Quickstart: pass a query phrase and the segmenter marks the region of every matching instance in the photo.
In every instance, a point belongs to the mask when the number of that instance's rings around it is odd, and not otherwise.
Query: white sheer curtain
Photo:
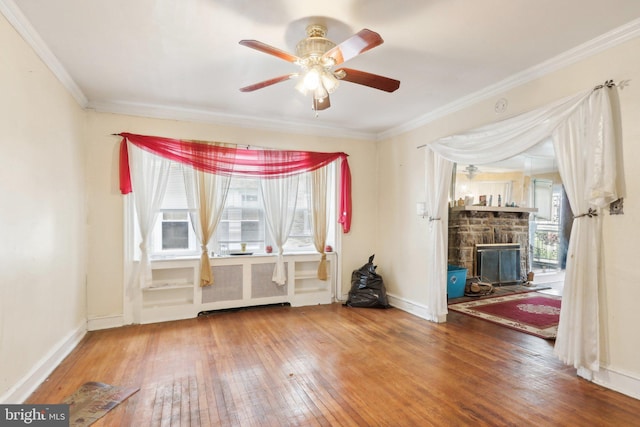
[[[140,250],[140,262],[135,277],[141,288],[151,286],[151,269],[148,248],[150,234],[156,221],[159,209],[165,194],[169,174],[170,160],[157,156],[128,143],[130,169],[131,173],[131,180],[141,239],[139,246]]]
[[[453,162],[478,165],[507,159],[523,152],[549,137],[557,126],[567,117],[593,92],[589,90],[570,97],[565,98],[543,107],[508,119],[477,128],[467,132],[442,138],[429,145],[431,149],[445,158]]]
[[[609,202],[624,196],[623,174],[617,174],[620,144],[613,130],[611,98],[609,92],[616,89],[612,86],[583,92],[521,115],[467,132],[440,139],[427,146],[436,153],[453,162],[480,164],[507,159],[526,150],[549,137],[553,137],[561,176],[567,188],[572,207],[577,214],[587,214],[590,207],[597,212]],[[599,217],[580,216],[575,222],[571,236],[569,261],[567,268],[559,329],[555,350],[560,359],[577,367],[596,370],[599,365],[598,289],[604,285],[601,260],[600,229]],[[428,270],[442,269],[447,255],[444,246],[433,249],[440,252],[439,256],[429,255],[426,260]],[[445,282],[435,275],[427,285],[434,296],[441,295],[440,305],[446,297],[441,292]],[[437,169],[438,156],[427,155],[427,168]],[[447,191],[442,188],[430,187],[427,191]],[[439,182],[442,187],[447,182]]]
[[[319,280],[327,280],[328,276],[327,269],[326,255],[325,251],[328,228],[328,214],[327,210],[328,200],[327,193],[328,171],[327,171],[328,166],[317,169],[310,173],[310,177],[311,213],[311,217],[313,230],[314,244],[315,248],[321,255],[321,260],[318,267],[317,276]]]
[[[442,322],[446,321],[447,307],[446,294],[447,272],[448,209],[447,203],[448,191],[451,182],[453,163],[434,153],[428,146],[425,155],[425,179],[427,191],[426,208],[429,221],[427,232],[427,251],[426,255],[428,262],[431,266],[427,271],[427,283],[434,284],[427,289],[427,319],[436,322]]]
[[[183,164],[184,179],[188,206],[190,210],[190,215],[195,234],[201,248],[200,275],[200,286],[212,285],[214,280],[209,259],[208,248],[209,241],[213,236],[221,219],[229,188],[231,177],[213,174],[196,170]]]
[[[554,147],[558,161],[558,165],[568,199],[575,216],[568,249],[565,283],[563,290],[560,321],[554,352],[560,359],[576,368],[586,368],[592,371],[599,371],[599,309],[598,299],[599,287],[603,285],[603,261],[601,253],[602,221],[602,209],[619,197],[615,165],[617,154],[609,90],[598,90],[569,117],[553,134]]]
[[[278,250],[278,255],[272,279],[277,285],[284,285],[286,282],[286,274],[283,253],[283,248],[293,223],[297,198],[299,177],[298,174],[286,177],[266,179],[260,179],[260,186],[265,207],[265,220],[269,234]]]

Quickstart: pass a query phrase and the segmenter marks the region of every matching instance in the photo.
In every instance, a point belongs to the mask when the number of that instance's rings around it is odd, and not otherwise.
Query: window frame
[[[149,254],[152,259],[169,259],[194,256],[198,256],[201,252],[191,223],[193,210],[172,208],[160,208],[150,237]],[[183,212],[187,213],[189,238],[189,249],[161,250],[162,241],[161,237],[162,217],[163,212]],[[337,230],[337,186],[339,170],[333,163],[326,166],[332,168],[329,174],[328,193],[329,203],[328,212],[329,218],[328,234],[325,245],[337,246],[338,239]],[[313,231],[311,224],[310,185],[300,183],[305,187],[303,192],[306,196],[308,205],[306,209],[309,233],[292,235],[296,237],[309,238],[310,244],[302,247],[291,246],[289,238],[283,250],[287,254],[306,253],[317,252],[313,240]],[[261,195],[258,189],[258,207],[262,213],[261,217],[263,240],[259,240],[257,245],[248,245],[246,250],[258,253],[265,253],[267,246],[275,247],[269,236],[264,215],[264,206],[261,201]],[[137,243],[140,239],[140,235],[135,210],[135,203],[129,203],[131,211],[129,216],[133,225],[133,231],[130,235],[133,248],[134,259],[139,259],[139,250]],[[221,254],[218,229],[208,244],[208,251],[212,254]],[[227,251],[240,250],[240,241],[231,245],[227,244]],[[261,177],[250,178],[259,181]],[[310,171],[302,174],[309,176]]]

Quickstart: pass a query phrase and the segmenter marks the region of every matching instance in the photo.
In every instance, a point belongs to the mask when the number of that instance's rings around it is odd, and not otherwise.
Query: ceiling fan
[[[329,94],[334,92],[341,80],[366,86],[388,92],[393,92],[399,88],[400,81],[386,77],[362,71],[346,68],[333,69],[337,66],[383,43],[381,36],[377,33],[366,28],[337,45],[326,37],[327,30],[324,25],[312,24],[306,27],[307,37],[299,42],[296,47],[296,55],[294,55],[256,40],[241,40],[239,44],[246,46],[296,64],[301,68],[300,72],[287,74],[240,88],[241,92],[250,92],[294,78],[301,78],[295,88],[305,95],[311,92],[312,96],[312,109],[317,111],[326,109],[330,107]]]

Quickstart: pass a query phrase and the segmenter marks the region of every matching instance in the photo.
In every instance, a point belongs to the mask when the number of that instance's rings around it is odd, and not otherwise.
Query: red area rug
[[[561,303],[561,297],[557,296],[538,293],[523,293],[459,303],[448,305],[449,309],[498,324],[546,339],[556,339]]]

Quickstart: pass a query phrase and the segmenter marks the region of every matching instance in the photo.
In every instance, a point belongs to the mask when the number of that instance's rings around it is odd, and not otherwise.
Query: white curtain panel
[[[327,191],[328,174],[327,165],[310,173],[309,183],[312,207],[311,212],[311,219],[313,230],[314,245],[316,250],[321,254],[321,260],[318,267],[317,274],[318,279],[323,280],[328,280],[326,256],[325,252],[328,229],[328,220],[329,216],[327,210],[329,201]]]
[[[601,252],[602,222],[603,208],[623,195],[618,193],[618,184],[616,162],[617,150],[609,90],[596,91],[584,102],[554,132],[553,139],[559,170],[571,208],[575,216],[568,249],[566,273],[558,332],[554,351],[560,359],[576,368],[586,368],[592,371],[599,371],[599,308],[598,299],[599,287],[604,286],[603,261]]]
[[[140,263],[134,275],[142,288],[150,286],[152,281],[148,247],[150,235],[157,218],[158,212],[164,197],[168,180],[171,161],[143,150],[128,142],[129,160],[132,187],[141,239],[139,246],[140,250]]]
[[[591,207],[598,213],[608,203],[624,196],[621,191],[625,186],[618,165],[620,143],[614,130],[611,102],[618,97],[611,97],[609,92],[617,89],[605,87],[580,93],[526,113],[460,134],[442,138],[427,146],[437,154],[453,162],[480,164],[503,160],[517,155],[547,138],[553,137],[561,177],[566,186],[572,208],[576,215],[586,214]],[[600,216],[579,216],[575,221],[571,237],[559,329],[555,350],[561,360],[576,367],[597,370],[599,365],[598,290],[604,286],[600,237]],[[427,285],[435,299],[439,294],[440,302],[428,301],[436,307],[442,307],[446,297],[443,291],[445,272],[433,276]],[[428,271],[445,269],[446,245],[433,246],[439,254],[429,255],[426,260]],[[436,196],[448,189],[447,181],[440,179],[439,187],[427,187],[427,191],[434,191]],[[435,158],[427,162],[427,167],[437,168]]]
[[[297,198],[299,177],[297,174],[292,176],[260,180],[262,196],[265,207],[265,220],[270,237],[278,249],[278,255],[272,279],[277,285],[284,285],[286,282],[286,272],[284,263],[283,248],[293,223]]]
[[[425,150],[425,181],[427,190],[426,203],[426,209],[429,221],[427,232],[427,253],[428,267],[426,279],[429,286],[427,290],[427,319],[436,322],[446,322],[447,306],[447,250],[448,228],[448,190],[451,183],[453,163],[436,154],[428,146]]]
[[[200,273],[200,286],[207,286],[213,284],[213,276],[209,259],[208,248],[209,241],[213,236],[220,221],[228,193],[231,177],[207,173],[196,170],[189,166],[183,165],[185,187],[190,215],[195,234],[201,248]]]

